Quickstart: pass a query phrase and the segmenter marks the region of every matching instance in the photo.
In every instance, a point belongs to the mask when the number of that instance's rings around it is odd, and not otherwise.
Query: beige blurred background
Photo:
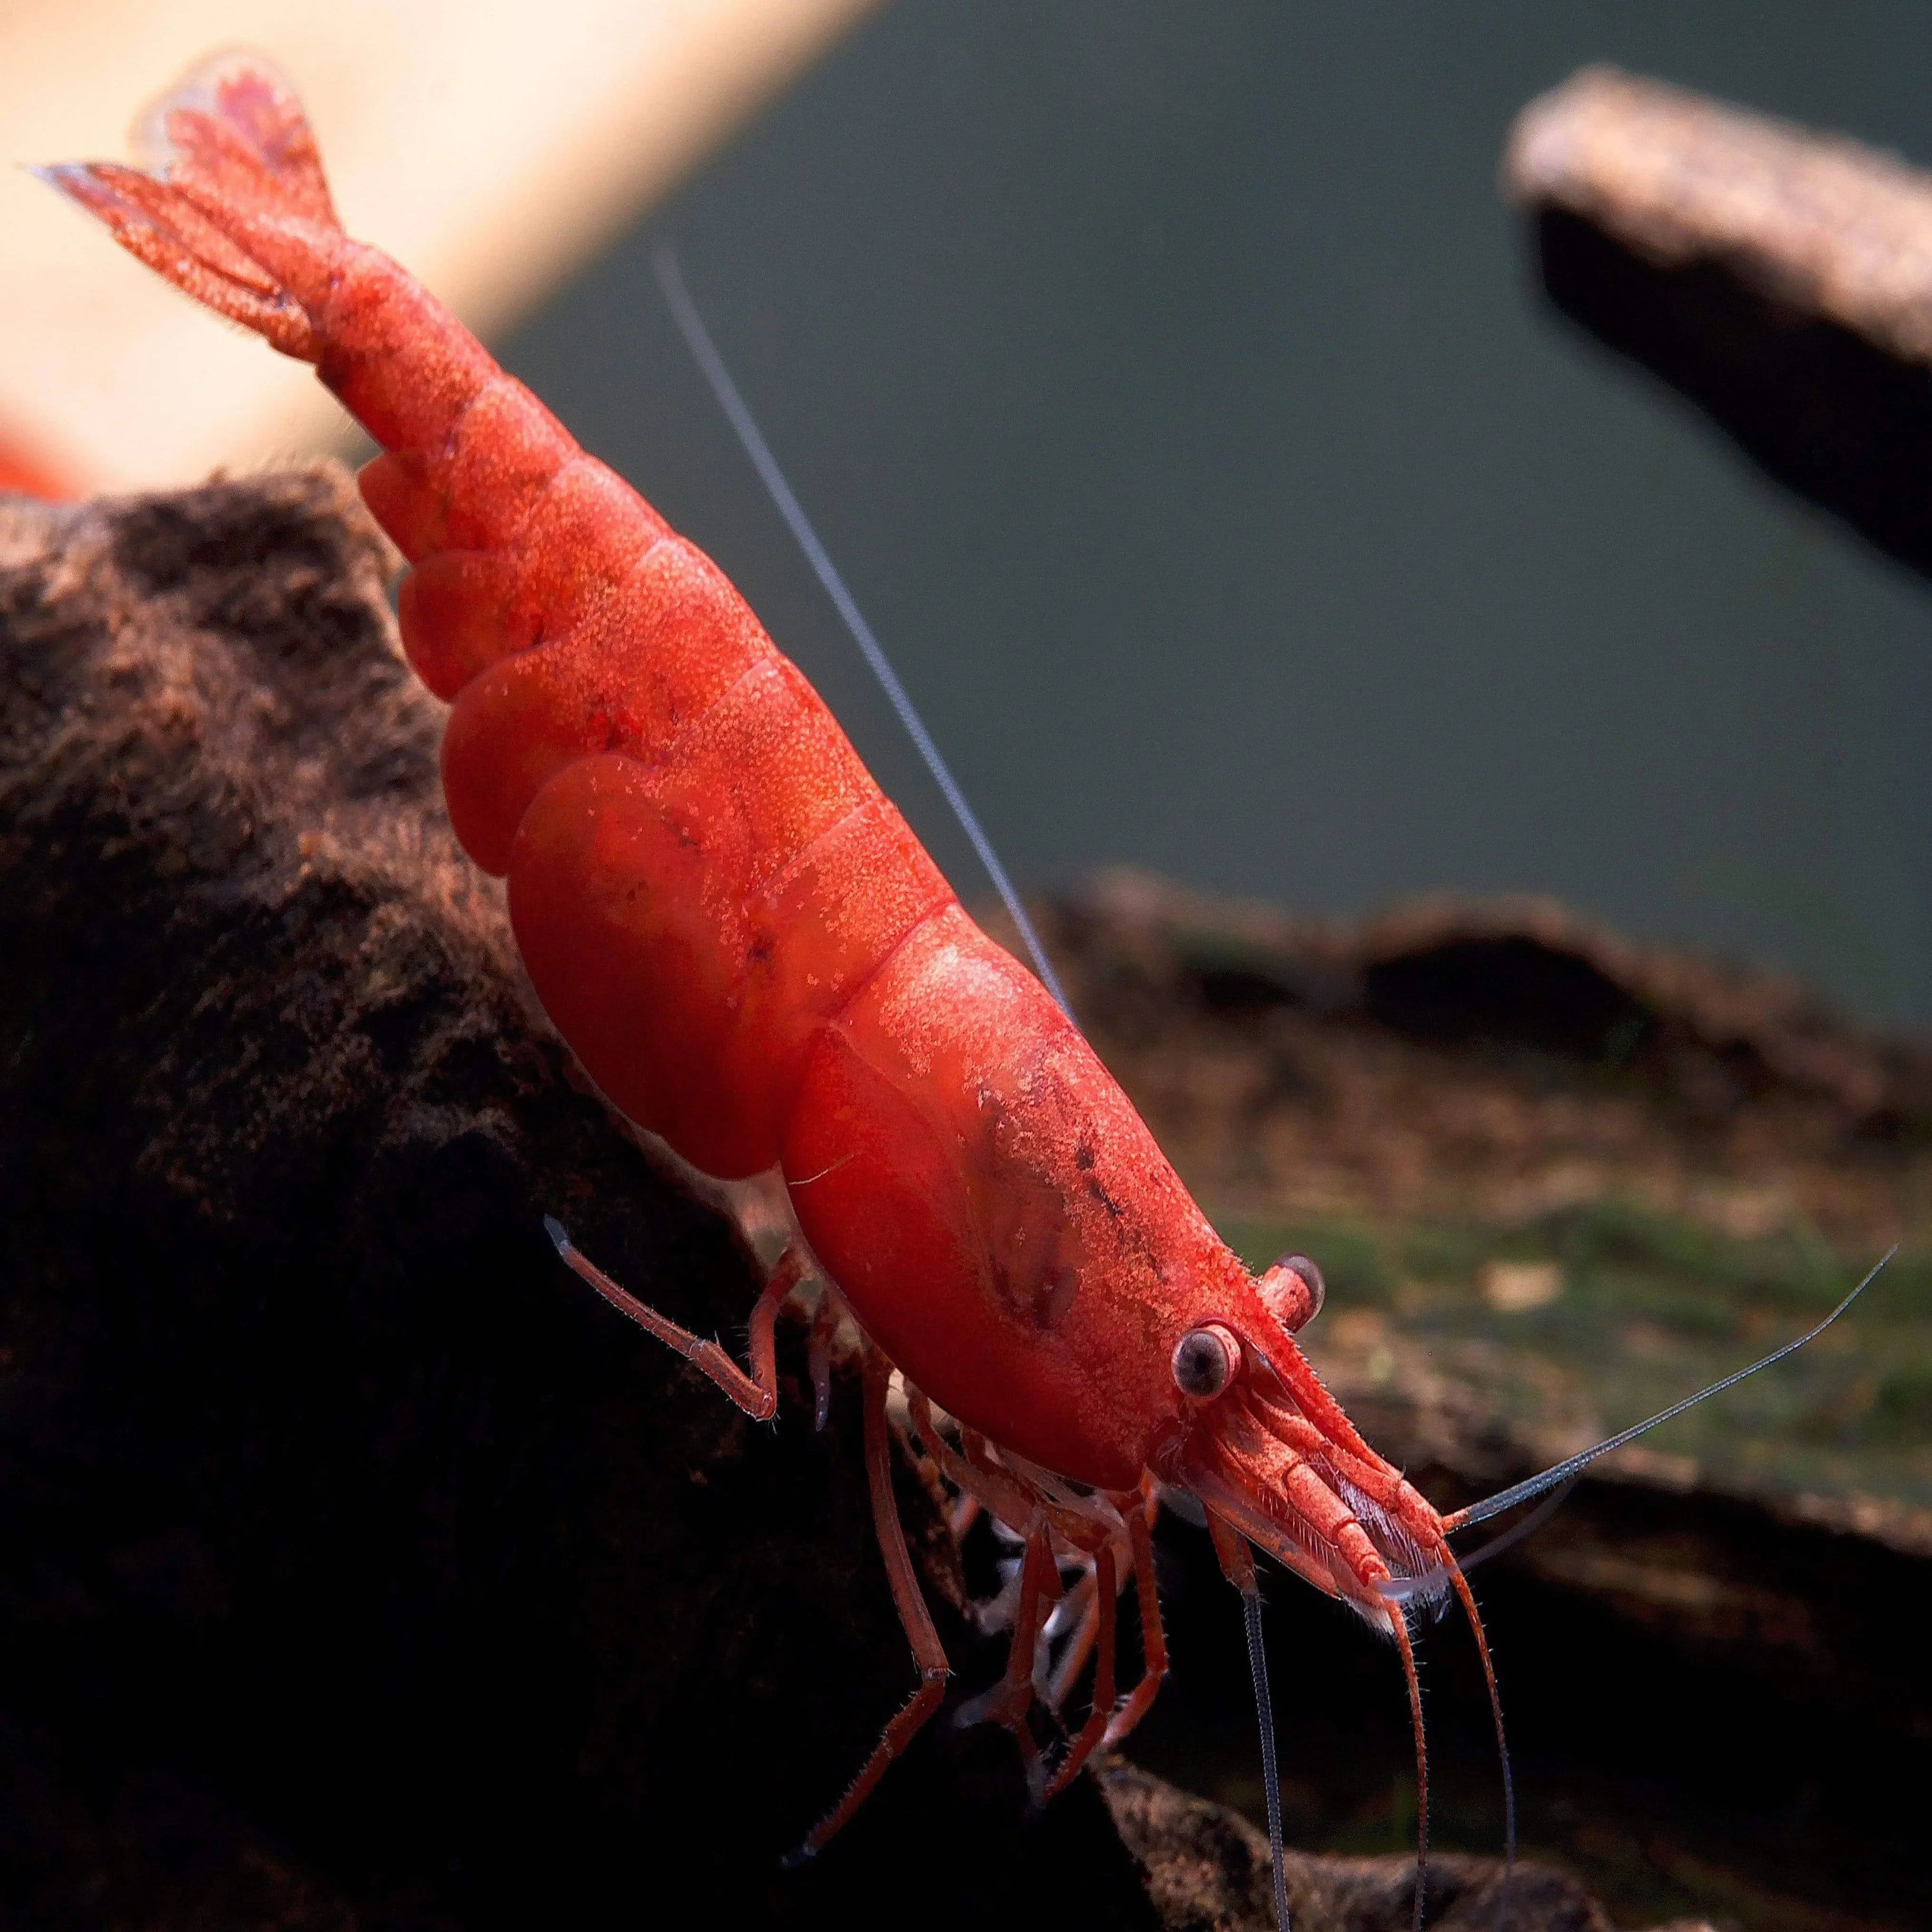
[[[178,74],[214,50],[239,44],[260,48],[290,75],[311,111],[346,224],[406,262],[482,334],[501,330],[653,200],[871,6],[873,0],[17,0],[0,7],[0,479],[79,490],[160,484],[328,446],[343,433],[343,418],[308,372],[202,314],[104,241],[98,227],[24,172],[21,163],[128,157],[128,130],[139,110]]]

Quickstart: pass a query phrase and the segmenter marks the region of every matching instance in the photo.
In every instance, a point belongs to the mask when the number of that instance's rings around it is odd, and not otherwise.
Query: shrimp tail
[[[342,234],[309,123],[292,90],[260,56],[231,51],[202,63],[144,114],[136,130],[146,171],[108,163],[66,164],[36,170],[41,178],[102,220],[123,248],[200,302],[264,337],[283,352],[310,363],[320,361],[322,342],[308,306],[325,287],[328,242]]]
[[[344,233],[308,120],[292,87],[258,54],[232,50],[201,64],[146,112],[135,130],[141,168],[88,162],[40,169],[40,176],[100,220],[128,250],[196,300],[307,362],[385,451],[361,472],[364,500],[417,571],[404,587],[399,617],[412,662],[437,695],[453,699],[483,670],[551,633],[570,629],[667,531],[662,520],[622,482],[590,458],[533,395],[506,375],[454,314],[387,254]],[[475,856],[496,872],[506,863],[507,831],[482,832],[458,805],[459,829]]]
[[[346,236],[338,217],[310,123],[292,86],[258,53],[232,50],[199,65],[142,115],[135,130],[141,169],[108,163],[70,164],[39,170],[41,178],[101,220],[124,248],[193,298],[261,335],[286,355],[314,364],[321,378],[386,451],[422,459],[440,454],[478,392],[502,377],[493,359],[454,316],[382,251]],[[412,525],[436,520],[422,504],[411,504],[399,520]],[[537,405],[544,432],[554,428]]]

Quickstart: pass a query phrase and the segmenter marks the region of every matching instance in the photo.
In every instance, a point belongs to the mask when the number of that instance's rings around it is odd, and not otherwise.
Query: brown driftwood
[[[1150,1892],[1160,1912],[1164,1932],[1270,1932],[1274,1924],[1266,1836],[1234,1812],[1183,1792],[1128,1766],[1115,1763],[1100,1774],[1109,1805],[1125,1840],[1148,1864]],[[1497,1860],[1454,1856],[1431,1859],[1426,1906],[1430,1932],[1502,1932],[1504,1927],[1535,1926],[1551,1932],[1612,1932],[1604,1906],[1574,1880],[1542,1865],[1522,1864],[1507,1880]],[[1292,1924],[1352,1928],[1405,1924],[1412,1908],[1414,1876],[1410,1862],[1388,1857],[1306,1858],[1292,1856],[1286,1870]],[[1678,1922],[1654,1932],[1696,1932],[1696,1922]]]
[[[1531,215],[1544,285],[1557,305],[1613,347],[1640,361],[1712,414],[1772,475],[1852,523],[1880,546],[1922,572],[1932,565],[1932,177],[1883,152],[1718,104],[1684,90],[1600,67],[1588,68],[1524,110],[1511,136],[1504,166],[1505,191]]]
[[[634,1288],[698,1330],[732,1334],[751,1302],[749,1265],[720,1221],[658,1174],[581,1083],[523,990],[497,890],[460,856],[442,813],[434,754],[440,715],[397,658],[384,592],[390,562],[338,468],[64,508],[0,504],[0,1876],[10,1922],[44,1927],[191,1924],[209,1931],[628,1923],[1168,1928],[1258,1924],[1252,1828],[1136,1773],[1083,1782],[1036,1819],[1004,1734],[935,1725],[815,1870],[784,1880],[778,1862],[861,1759],[912,1676],[872,1544],[848,1384],[822,1438],[806,1421],[797,1336],[783,1336],[781,1426],[757,1428],[563,1271],[539,1231],[548,1210]],[[1295,1862],[1304,1932],[1406,1927],[1413,1871],[1400,1858]],[[964,1688],[997,1666],[959,1614],[957,1556],[909,1462],[901,1500]],[[1572,1881],[1526,1878],[1512,1925],[1598,1930],[1602,1916]],[[1448,1861],[1441,1898],[1493,1898],[1492,1863]],[[1232,1848],[1218,1878],[1202,1867],[1210,1842]]]
[[[263,1892],[334,1910],[427,1924],[634,1919],[702,1874],[721,1922],[866,1908],[929,1880],[934,1820],[1010,1861],[1007,1883],[1059,1903],[1142,1894],[1096,1792],[1083,1790],[1035,1830],[1004,1737],[938,1731],[820,1869],[782,1888],[778,1861],[838,1791],[914,1680],[876,1558],[849,1410],[816,1438],[794,1386],[779,1430],[756,1427],[572,1283],[541,1233],[548,1210],[638,1291],[703,1330],[733,1334],[754,1292],[748,1264],[721,1222],[657,1175],[581,1086],[522,992],[498,892],[456,850],[440,806],[434,753],[440,715],[395,656],[384,594],[388,564],[339,470],[116,503],[8,512],[0,842],[0,1222],[6,1229],[4,1691],[15,1736],[11,1884],[50,1923],[106,1922]],[[942,1587],[950,1544],[909,1470],[905,1508]]]
[[[1909,1228],[1932,1167],[1932,1046],[1850,1021],[1792,977],[1636,944],[1545,898],[1422,899],[1360,920],[1317,920],[1195,892],[1119,868],[1060,894],[1042,914],[1090,1030],[1191,1182],[1220,1204],[1322,1198],[1390,1215],[1529,1214],[1574,1196],[1580,1170],[1594,1186],[1676,1204],[1736,1196],[1721,1216],[1744,1225],[1746,1198],[1768,1187],[1853,1252],[1876,1252]]]

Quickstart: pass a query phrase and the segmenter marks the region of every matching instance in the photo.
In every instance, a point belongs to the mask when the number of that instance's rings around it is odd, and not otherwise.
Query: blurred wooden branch
[[[1810,131],[1605,68],[1590,68],[1526,108],[1514,129],[1504,166],[1505,192],[1532,215],[1543,282],[1556,304],[1610,345],[1642,362],[1712,415],[1772,474],[1853,524],[1883,549],[1932,574],[1932,176],[1847,139]]]
[[[30,0],[0,13],[0,144],[10,162],[125,158],[127,129],[138,110],[194,62],[226,44],[258,46],[288,71],[311,110],[346,225],[404,261],[484,334],[503,328],[696,162],[874,2],[865,0],[178,0],[166,8],[130,8],[116,0]],[[23,453],[82,488],[124,487],[194,478],[210,468],[324,448],[341,437],[341,415],[305,370],[213,324],[123,256],[28,175],[0,170],[0,428]]]

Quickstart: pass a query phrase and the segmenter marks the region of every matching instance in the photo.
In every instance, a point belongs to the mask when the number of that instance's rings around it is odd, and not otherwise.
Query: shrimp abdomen
[[[431,689],[454,703],[442,751],[446,791],[459,838],[485,870],[509,875],[512,919],[538,993],[591,1072],[624,1109],[716,1173],[771,1165],[816,1031],[922,920],[957,902],[807,681],[776,650],[724,575],[572,436],[413,277],[340,229],[296,96],[259,62],[230,57],[189,78],[151,117],[166,154],[158,177],[107,166],[56,170],[56,183],[110,222],[118,238],[176,284],[305,358],[385,449],[362,475],[364,500],[414,566],[399,608],[406,650]]]

